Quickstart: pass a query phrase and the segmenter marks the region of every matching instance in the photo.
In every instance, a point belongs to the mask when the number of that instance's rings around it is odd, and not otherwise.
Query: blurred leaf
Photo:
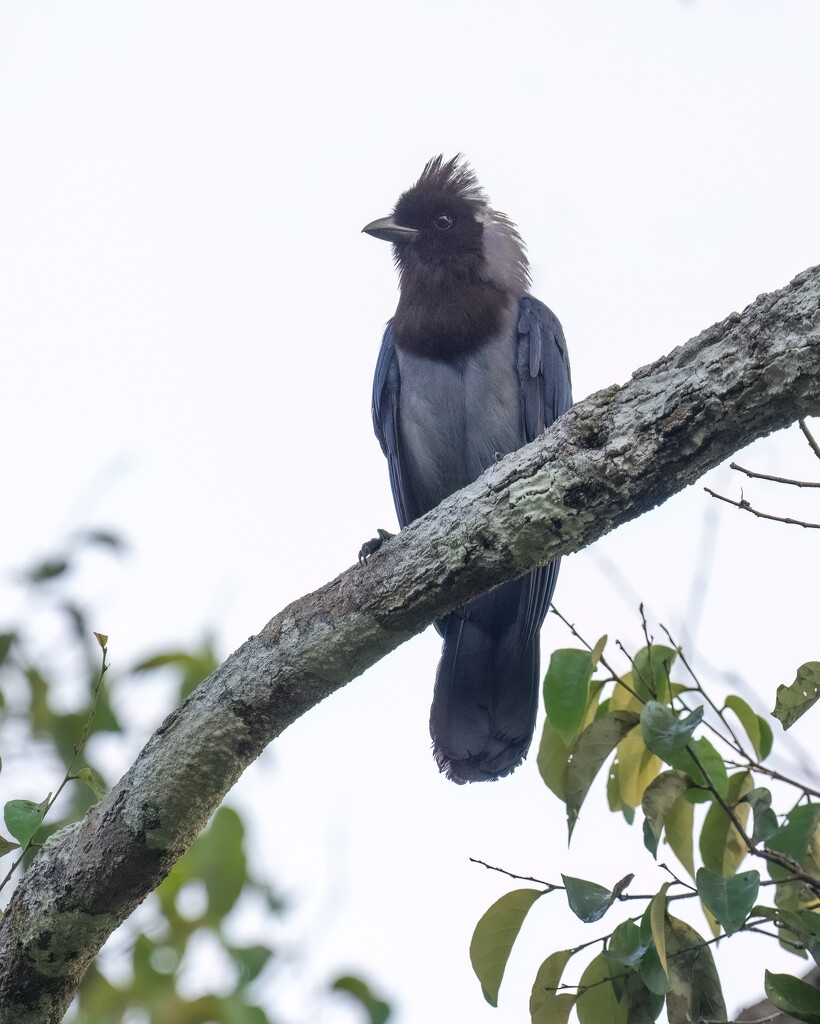
[[[11,842],[4,837],[0,836],[0,857],[4,856],[15,849],[19,849],[19,843],[15,842]]]
[[[749,871],[727,878],[713,872],[706,868],[700,868],[697,873],[697,887],[700,898],[727,934],[731,935],[741,929],[756,901],[759,890],[760,876],[756,870]]]
[[[510,952],[525,918],[535,901],[543,894],[543,890],[519,889],[508,893],[493,904],[480,919],[475,928],[470,946],[470,957],[474,972],[481,984],[485,999],[493,1006],[497,1006],[498,993]]]
[[[820,1024],[820,992],[816,987],[789,975],[772,973],[767,970],[765,974],[765,994],[776,1008],[808,1024]]]
[[[92,545],[104,546],[116,551],[126,550],[128,546],[122,537],[112,531],[100,529],[85,530],[78,535],[78,539],[82,542]]]
[[[330,987],[335,990],[347,992],[358,1001],[369,1015],[369,1024],[385,1024],[390,1015],[390,1008],[387,1003],[375,997],[365,982],[358,978],[350,976],[345,976],[337,979]]]
[[[38,804],[28,800],[16,800],[8,801],[4,807],[4,821],[9,832],[17,841],[21,847],[26,847],[38,830],[43,820],[47,807],[49,798]]]
[[[654,644],[650,647],[645,647],[638,652],[634,658],[632,675],[634,688],[639,697],[645,701],[654,700],[666,705],[669,700],[669,669],[677,656],[677,651],[668,647]]]
[[[638,717],[634,712],[624,711],[614,711],[605,716],[592,722],[580,735],[572,751],[572,757],[567,774],[566,789],[566,802],[569,834],[571,835],[581,806],[597,773],[606,759],[624,736],[637,724]]]
[[[611,982],[612,967],[602,955],[598,955],[590,963],[582,974],[578,987],[579,994],[575,1005],[580,1024],[627,1024],[627,1002],[618,1000]]]
[[[24,674],[29,685],[30,697],[29,714],[32,730],[36,734],[47,733],[51,730],[52,718],[52,713],[48,703],[48,682],[35,667],[30,667],[25,670]]]
[[[784,729],[788,729],[814,705],[820,696],[820,662],[808,662],[798,668],[795,681],[790,686],[782,685],[778,686],[776,697],[776,705],[772,714],[780,721]]]
[[[218,667],[220,660],[215,653],[211,639],[206,637],[199,649],[192,652],[186,651],[172,651],[159,653],[140,662],[134,668],[134,672],[144,672],[164,668],[173,668],[177,670],[181,679],[179,693],[180,699],[184,699],[208,676]]]
[[[644,844],[656,859],[658,843],[668,814],[680,795],[688,789],[691,784],[689,777],[684,773],[670,769],[657,776],[644,791],[641,807],[645,816],[644,833]]]
[[[670,985],[670,990],[666,995],[669,1024],[689,1024],[693,1021],[704,1020],[727,1020],[727,1015],[719,979],[710,948],[705,944],[701,936],[687,923],[670,916],[667,925],[666,940]]]
[[[39,583],[53,579],[65,573],[69,567],[68,561],[63,558],[46,559],[42,562],[25,571],[24,575],[24,579],[31,583]]]
[[[645,744],[655,754],[670,764],[683,753],[693,734],[703,717],[703,707],[696,708],[685,718],[679,718],[663,705],[656,701],[649,701],[644,707],[641,713],[641,729]]]
[[[104,634],[94,631],[93,635],[95,636],[100,647],[100,648],[104,649],[108,645],[109,637],[107,634]]]
[[[700,851],[704,866],[710,870],[722,876],[732,876],[746,856],[748,851],[744,841],[722,806],[715,801],[707,812],[701,832],[700,843]],[[748,803],[743,802],[743,797],[752,789],[753,781],[751,773],[743,771],[733,775],[729,781],[726,802],[733,810],[734,815],[741,827],[745,830],[750,808]]]
[[[0,633],[0,667],[4,663],[16,638],[16,634],[12,632],[10,633]]]
[[[561,982],[564,970],[574,951],[570,949],[556,952],[543,961],[537,972],[531,993],[529,1006],[532,1024],[566,1024],[570,1012],[576,1000],[576,995],[568,993],[559,993],[555,991]]]
[[[630,972],[626,979],[625,990],[626,990],[627,1016],[629,1024],[652,1024],[657,1019],[664,1007],[664,995],[653,992],[646,984],[641,974],[636,972]]]
[[[85,783],[92,791],[98,800],[102,798],[106,793],[106,789],[96,777],[89,767],[84,767],[71,777]]]
[[[255,945],[247,947],[237,947],[228,945],[227,951],[240,968],[241,977],[240,981],[242,986],[255,979],[261,972],[273,954],[273,950],[266,946],[260,945]]]
[[[594,882],[561,874],[565,886],[568,903],[573,913],[581,920],[587,924],[601,919],[617,897],[612,891]]]

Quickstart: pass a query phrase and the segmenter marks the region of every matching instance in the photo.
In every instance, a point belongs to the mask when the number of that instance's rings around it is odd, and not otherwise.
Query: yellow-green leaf
[[[497,1005],[498,993],[510,952],[524,920],[535,901],[543,894],[543,890],[529,889],[519,889],[506,894],[493,904],[480,919],[475,928],[470,947],[470,958],[475,973],[481,984],[485,998],[493,1006]]]

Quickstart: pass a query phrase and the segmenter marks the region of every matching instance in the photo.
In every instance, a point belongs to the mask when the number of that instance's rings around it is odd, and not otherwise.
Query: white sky
[[[464,151],[496,206],[514,218],[530,248],[535,292],[560,315],[570,346],[576,399],[617,381],[820,259],[820,7],[809,0],[699,2],[522,0],[392,3],[0,2],[0,450],[4,482],[2,563],[17,566],[76,526],[99,523],[120,529],[134,547],[125,566],[96,563],[86,582],[118,665],[151,647],[189,642],[211,623],[226,654],[285,604],[351,565],[362,540],[395,523],[386,468],[370,424],[370,387],[383,325],[395,306],[396,284],[388,246],[360,234],[362,225],[387,212],[432,154]],[[468,963],[468,941],[479,914],[513,884],[467,862],[470,855],[554,881],[562,871],[613,883],[639,862],[641,892],[658,883],[640,850],[640,833],[599,812],[604,800],[594,793],[567,855],[561,807],[540,783],[534,761],[501,784],[454,787],[436,774],[426,726],[439,640],[428,630],[286,732],[239,784],[235,796],[256,815],[255,856],[300,904],[287,936],[307,955],[269,997],[280,1021],[354,1019],[316,1003],[311,986],[337,967],[365,973],[399,1009],[398,1021],[523,1021],[535,968],[548,953],[593,935],[570,917],[557,893],[536,908],[508,971],[498,1011],[486,1006]],[[564,564],[556,604],[592,640],[605,631],[634,649],[640,641],[637,600],[681,637],[696,618],[698,663],[738,673],[766,710],[802,661],[818,659],[815,533],[768,524],[711,502],[698,485]],[[722,950],[730,1009],[762,991],[762,969],[780,961],[765,939],[741,939]],[[817,477],[818,464],[795,427],[738,457],[761,471]],[[819,520],[816,498],[746,485],[745,495],[767,510]],[[111,751],[125,766],[163,713],[140,693],[120,694],[122,712],[143,727],[133,749]],[[703,538],[713,549],[706,590],[691,598]],[[737,497],[741,481],[725,467],[703,481]],[[544,631],[544,656],[571,638],[552,620]]]

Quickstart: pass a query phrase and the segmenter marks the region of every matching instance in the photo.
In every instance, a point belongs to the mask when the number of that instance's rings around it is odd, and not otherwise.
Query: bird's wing
[[[548,307],[532,297],[526,296],[519,302],[518,337],[518,351],[517,355],[526,441],[531,442],[572,406],[570,369],[566,343],[560,322]],[[556,560],[531,574],[526,619],[527,627],[523,639],[525,643],[539,630],[548,610],[556,582],[560,560]]]
[[[564,335],[559,321],[549,308],[534,298],[526,296],[519,302],[518,335],[518,370],[521,390],[526,442],[532,442],[561,415],[569,409],[572,403],[570,367]]]
[[[411,498],[406,488],[407,475],[402,464],[398,424],[398,406],[400,387],[399,371],[393,338],[392,321],[389,321],[385,330],[375,372],[372,399],[372,414],[375,433],[388,462],[391,488],[400,525],[403,529],[413,519]]]

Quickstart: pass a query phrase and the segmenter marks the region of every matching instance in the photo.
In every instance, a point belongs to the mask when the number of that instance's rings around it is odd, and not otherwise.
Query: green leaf
[[[493,904],[480,919],[475,928],[470,945],[470,957],[473,969],[480,983],[486,1000],[493,1006],[497,1006],[498,993],[510,952],[525,918],[535,901],[543,894],[543,890],[519,889],[506,894]]]
[[[4,809],[4,818],[6,826],[11,835],[17,840],[21,847],[25,848],[39,829],[46,811],[49,797],[38,805],[29,800],[13,800],[6,803]]]
[[[743,798],[751,807],[754,820],[754,826],[752,838],[754,843],[764,842],[773,837],[780,826],[776,815],[770,808],[772,796],[769,790],[761,787],[750,790]]]
[[[814,705],[820,696],[820,662],[808,662],[798,668],[795,680],[790,686],[779,685],[776,695],[776,704],[773,714],[780,721],[784,729],[788,729]]]
[[[583,973],[579,983],[579,993],[576,1003],[576,1010],[580,1024],[627,1024],[627,1002],[618,1000],[611,981],[612,967],[603,956],[599,955],[592,960]]]
[[[664,996],[669,990],[670,985],[665,971],[660,962],[657,951],[653,944],[648,947],[640,963],[640,976],[649,991],[657,995]]]
[[[107,646],[109,638],[108,634],[104,634],[94,631],[93,633],[101,649],[105,650]]]
[[[756,714],[745,700],[736,695],[731,695],[725,699],[724,707],[732,710],[738,718],[752,745],[758,761],[764,760],[770,752],[772,743],[772,735],[771,730],[765,720]]]
[[[813,853],[816,844],[820,837],[820,803],[795,806],[788,814],[788,822],[779,829],[766,843],[767,849],[789,854],[805,871],[820,877]],[[789,876],[789,872],[779,865],[769,862],[769,871],[773,879],[782,879]],[[778,890],[786,887],[778,886]]]
[[[748,853],[747,846],[722,806],[716,800],[707,812],[701,832],[700,843],[700,850],[704,866],[710,870],[722,876],[732,876]],[[741,827],[745,830],[749,812],[749,804],[743,801],[743,797],[751,790],[753,783],[751,773],[743,771],[733,775],[729,781],[726,802],[733,810],[734,815]]]
[[[560,983],[565,966],[573,954],[574,950],[564,950],[552,954],[540,966],[535,978],[530,999],[531,1024],[565,1024],[577,997],[570,993],[559,993],[555,991]]]
[[[670,689],[669,670],[677,655],[676,650],[660,645],[652,645],[639,650],[634,659],[632,675],[633,687],[640,698],[645,701],[654,700],[664,704],[668,703]]]
[[[776,1008],[808,1024],[820,1024],[820,991],[815,987],[790,975],[772,973],[767,970],[765,974],[765,994]]]
[[[665,826],[666,839],[672,851],[694,880],[695,875],[694,860],[694,807],[687,797],[689,790],[673,804],[666,817]]]
[[[642,809],[645,816],[644,831],[644,844],[656,859],[659,840],[668,814],[680,795],[690,787],[691,781],[685,773],[673,770],[669,770],[656,777],[644,791],[642,802]]]
[[[728,878],[704,868],[699,868],[696,878],[698,892],[702,901],[729,936],[741,929],[756,901],[759,890],[760,876],[756,870],[748,871]]]
[[[563,802],[566,797],[566,785],[570,753],[569,748],[547,718],[544,723],[537,759],[537,764],[541,777],[549,789]]]
[[[632,808],[640,806],[645,790],[658,774],[662,765],[661,760],[645,746],[640,727],[636,725],[619,743],[617,752],[618,764],[618,784],[622,803]]]
[[[685,718],[679,718],[662,704],[656,701],[649,701],[644,707],[641,713],[641,729],[645,744],[655,754],[670,764],[684,752],[686,746],[690,741],[693,733],[702,719],[704,711],[703,707],[696,708]]]
[[[650,939],[642,939],[639,926],[635,922],[627,920],[621,923],[614,930],[608,944],[608,948],[604,950],[602,955],[611,963],[635,968],[644,955],[650,944]]]
[[[651,932],[655,947],[661,967],[668,978],[669,974],[666,951],[666,917],[667,891],[671,882],[665,882],[661,887],[660,891],[652,898],[645,914],[649,921],[651,928]]]
[[[11,842],[4,837],[0,836],[0,857],[4,856],[13,850],[19,849],[19,843]]]
[[[333,990],[346,992],[355,998],[361,1005],[367,1013],[369,1018],[369,1024],[385,1024],[390,1015],[390,1008],[388,1004],[374,996],[368,985],[358,977],[344,976],[335,980],[331,986]]]
[[[576,916],[586,923],[590,923],[601,919],[617,897],[612,891],[594,882],[589,881],[561,874],[566,888],[567,898],[570,908]]]
[[[704,1020],[727,1020],[727,1015],[718,975],[710,949],[699,934],[687,923],[670,916],[667,923],[666,942],[669,970],[670,990],[666,995],[669,1024],[689,1024],[693,1021]]]
[[[725,800],[728,792],[728,779],[724,760],[706,737],[690,741],[687,749],[673,759],[673,767],[686,772],[692,779],[696,787],[707,789],[707,781],[711,783]],[[698,791],[694,788],[687,791],[686,798],[691,800]],[[693,759],[693,753],[705,772],[706,777]],[[706,800],[710,798],[704,794]]]
[[[606,759],[619,742],[638,722],[638,716],[635,712],[623,711],[612,711],[603,718],[593,721],[580,735],[572,751],[572,759],[568,769],[566,787],[566,801],[569,835],[571,836],[581,806],[597,773]]]
[[[106,792],[105,788],[101,783],[94,775],[92,771],[89,767],[84,767],[77,772],[72,778],[83,782],[90,787],[98,800],[102,798]]]
[[[0,633],[0,665],[2,665],[9,653],[11,647],[16,638],[15,633]]]
[[[664,1007],[664,999],[663,994],[654,993],[646,984],[641,974],[633,971],[627,976],[625,985],[627,1006],[627,1015],[629,1024],[652,1024],[657,1019]]]
[[[595,666],[591,652],[573,649],[561,649],[553,652],[544,681],[544,701],[547,717],[566,745],[570,746],[581,729],[584,720],[589,698],[589,685]]]

